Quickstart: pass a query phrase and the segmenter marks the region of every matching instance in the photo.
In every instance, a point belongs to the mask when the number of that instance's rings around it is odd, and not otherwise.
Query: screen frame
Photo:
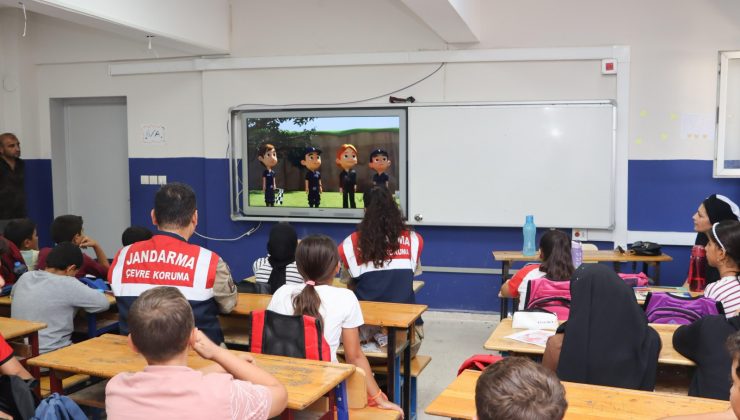
[[[357,223],[363,218],[364,209],[276,207],[249,206],[248,198],[247,179],[250,164],[247,154],[247,139],[246,120],[250,118],[336,117],[399,117],[399,127],[398,159],[392,165],[398,165],[398,197],[404,220],[407,220],[408,198],[408,106],[392,106],[342,107],[271,107],[261,106],[257,107],[243,106],[229,108],[230,140],[228,157],[229,161],[230,203],[231,219],[235,221],[284,221],[334,223]],[[357,165],[366,164],[367,157],[362,157]],[[326,164],[334,164],[333,159],[327,159]]]

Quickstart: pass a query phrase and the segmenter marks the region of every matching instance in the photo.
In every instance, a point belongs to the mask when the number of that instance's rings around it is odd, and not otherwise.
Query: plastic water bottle
[[[583,254],[582,245],[580,241],[572,241],[572,260],[574,268],[578,268],[582,264],[583,260]]]
[[[20,261],[15,261],[13,271],[16,276],[16,277],[20,277],[23,274],[28,271],[28,269],[26,265],[21,263]]]
[[[523,227],[523,239],[524,239],[522,252],[524,256],[534,256],[536,253],[535,237],[536,235],[536,227],[533,220],[533,215],[527,215],[525,223]]]

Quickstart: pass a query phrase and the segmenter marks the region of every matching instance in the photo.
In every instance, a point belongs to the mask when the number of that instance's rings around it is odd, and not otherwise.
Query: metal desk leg
[[[502,261],[502,270],[501,285],[503,286],[504,282],[508,280],[511,262],[506,260]],[[500,321],[506,318],[508,314],[508,298],[500,298]]]
[[[386,395],[392,398],[395,394],[395,385],[397,372],[395,368],[396,366],[395,360],[396,356],[395,352],[396,346],[396,341],[395,328],[388,328],[387,361],[387,373],[388,371],[387,380]],[[399,403],[399,401],[394,401],[395,403]]]
[[[52,394],[55,393],[62,395],[64,394],[62,379],[58,372],[57,372],[50,368],[49,374],[50,384],[50,390]]]
[[[86,313],[87,324],[88,334],[87,332],[88,338],[93,338],[97,337],[97,318],[95,314],[91,313]]]
[[[407,331],[407,344],[404,350],[403,389],[403,409],[405,418],[410,419],[411,395],[411,369],[410,365],[411,361],[411,343],[412,333],[414,333],[415,325],[412,325]]]
[[[38,332],[34,332],[29,335],[29,341],[31,348],[31,352],[33,358],[39,355],[39,345]],[[30,372],[35,379],[40,379],[40,368],[35,366],[30,367]]]
[[[330,398],[330,402],[335,400],[336,406],[337,416],[337,420],[349,420],[349,411],[347,397],[346,381],[342,381],[333,391],[333,397],[335,398]],[[330,413],[335,410],[330,409]]]
[[[654,273],[655,274],[654,279],[655,285],[658,286],[660,285],[660,262],[655,262],[655,266]]]

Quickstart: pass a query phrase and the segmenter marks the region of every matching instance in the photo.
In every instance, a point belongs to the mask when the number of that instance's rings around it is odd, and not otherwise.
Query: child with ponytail
[[[733,220],[727,220],[713,224],[711,229],[707,232],[708,242],[706,247],[707,261],[710,266],[717,268],[721,279],[707,286],[704,292],[705,296],[722,303],[727,317],[734,317],[740,308],[740,279],[738,275],[740,271],[740,222]]]
[[[385,394],[381,391],[372,375],[369,363],[360,346],[359,328],[364,322],[358,300],[352,291],[332,286],[333,279],[339,269],[339,257],[337,247],[332,239],[323,235],[312,235],[302,240],[296,249],[295,258],[298,271],[305,280],[304,284],[287,283],[275,292],[267,309],[285,315],[306,315],[314,317],[321,321],[325,338],[331,349],[332,361],[337,362],[336,352],[340,342],[344,345],[345,357],[347,362],[355,365],[365,371],[369,405],[402,412],[401,408],[388,400]]]

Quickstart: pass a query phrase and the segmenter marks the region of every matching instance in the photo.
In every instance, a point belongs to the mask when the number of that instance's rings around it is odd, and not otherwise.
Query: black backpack
[[[661,245],[653,242],[642,241],[637,241],[627,247],[634,255],[643,256],[658,256],[662,255]]]

